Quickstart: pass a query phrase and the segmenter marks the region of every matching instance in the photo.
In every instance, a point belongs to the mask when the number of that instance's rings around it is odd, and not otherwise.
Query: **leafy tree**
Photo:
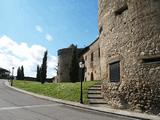
[[[41,70],[41,83],[44,84],[46,80],[47,74],[47,57],[48,51],[45,51],[42,63],[41,68],[40,72]]]

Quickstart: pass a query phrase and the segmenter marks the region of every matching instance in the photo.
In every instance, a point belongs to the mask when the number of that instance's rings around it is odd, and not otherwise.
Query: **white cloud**
[[[45,40],[47,40],[49,42],[53,40],[52,34],[51,36],[49,33],[46,33],[45,36]],[[37,31],[44,34],[43,29],[40,25],[35,25],[35,27],[36,31]]]
[[[45,39],[50,42],[51,40],[52,42],[53,38],[48,32],[45,36]]]
[[[6,68],[7,69],[11,71],[11,69],[14,65],[15,69],[14,75],[16,75],[16,71],[19,66],[23,65],[24,67],[24,71],[26,76],[36,76],[36,70],[37,64],[41,64],[44,53],[45,50],[47,49],[40,45],[36,45],[28,46],[28,44],[23,42],[19,44],[13,40],[9,37],[4,35],[5,36],[0,37],[0,67]],[[56,56],[48,55],[48,69],[47,76],[49,77],[53,77],[55,74],[56,76],[56,71],[53,69],[56,67],[57,63],[57,58]]]
[[[39,25],[36,25],[35,28],[38,32],[42,33],[43,32],[43,28]]]

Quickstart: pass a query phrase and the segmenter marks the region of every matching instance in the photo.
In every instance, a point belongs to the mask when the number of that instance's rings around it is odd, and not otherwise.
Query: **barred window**
[[[120,61],[109,64],[110,76],[110,81],[113,82],[119,82],[120,80],[120,62],[118,62]]]

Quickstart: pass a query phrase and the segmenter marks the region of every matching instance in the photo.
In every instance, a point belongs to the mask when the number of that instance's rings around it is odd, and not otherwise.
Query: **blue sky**
[[[72,43],[76,44],[80,47],[84,47],[86,45],[90,44],[98,35],[98,30],[97,26],[98,22],[97,16],[98,16],[98,0],[0,0],[0,14],[1,18],[0,27],[0,36],[7,35],[18,42],[26,42],[30,45],[35,44],[39,44],[44,46],[48,49],[50,53],[56,55],[57,50],[61,48],[69,46]],[[51,42],[45,41],[45,34],[49,34],[53,37]],[[35,26],[39,26],[43,29],[43,33],[36,31]]]
[[[3,42],[5,39],[14,41],[14,46],[16,44],[22,47],[25,43],[27,48],[31,49],[33,45],[38,45],[42,48],[44,48],[48,50],[51,57],[57,57],[57,50],[62,48],[67,47],[72,43],[78,45],[78,47],[83,47],[88,45],[95,40],[98,35],[98,0],[0,0],[0,28],[0,34],[1,40],[3,36]],[[6,54],[10,54],[12,52],[6,52]],[[1,53],[5,53],[3,50]]]

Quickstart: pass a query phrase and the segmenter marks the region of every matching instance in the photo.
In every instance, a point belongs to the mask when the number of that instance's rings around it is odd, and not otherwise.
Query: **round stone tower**
[[[84,50],[80,48],[76,48],[78,47],[76,46],[72,44],[73,45],[71,45],[67,48],[65,48],[58,50],[58,82],[78,82],[79,80],[79,67],[78,65],[80,64],[78,64],[81,53]]]
[[[160,0],[99,0],[99,36],[101,52],[101,76],[104,81],[103,88],[103,94],[107,101],[114,106],[123,107],[129,107],[135,109],[139,109],[143,111],[147,110],[160,109],[160,54]]]
[[[70,47],[66,48],[65,48],[58,50],[58,82],[70,82],[70,71],[72,59],[73,49],[76,47],[72,45]]]

